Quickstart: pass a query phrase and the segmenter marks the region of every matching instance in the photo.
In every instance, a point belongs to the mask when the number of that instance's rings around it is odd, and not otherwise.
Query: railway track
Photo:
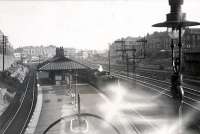
[[[142,111],[138,111],[136,107],[136,109],[131,106],[133,105],[127,105],[127,107],[122,109],[123,113],[122,111],[119,116],[121,116],[125,118],[127,123],[128,123],[129,129],[130,131],[132,128],[132,132],[133,131],[137,134],[143,134],[145,130],[146,131],[148,130],[150,131],[154,131],[159,129],[158,124],[157,126],[156,122],[154,122],[154,123],[148,120],[151,119],[147,116],[143,115]],[[99,93],[104,95],[100,95],[106,100],[111,103],[112,103],[112,99],[111,101],[109,97],[106,93],[102,92],[104,93]],[[140,121],[140,122],[133,120],[135,119],[130,119],[133,117],[134,118],[136,115]],[[143,111],[145,113],[149,111]],[[164,117],[163,120],[165,120]],[[153,120],[155,121],[157,119]],[[152,116],[154,116],[153,114]],[[141,123],[142,122],[144,123]]]
[[[159,74],[160,70],[156,70],[156,72],[155,71],[155,69],[153,70],[154,74],[152,75],[152,73],[150,72],[146,72],[146,69],[144,70],[140,68],[139,69],[139,73],[142,71],[146,75],[144,76],[137,73],[134,74],[129,72],[127,77],[127,70],[125,65],[111,65],[111,74],[116,77],[123,79],[134,80],[138,82],[143,84],[143,86],[145,85],[150,87],[155,88],[156,91],[169,97],[172,97],[170,91],[170,86],[171,86],[170,82],[162,80],[158,80],[155,76],[152,78],[152,76],[155,75],[157,75],[156,73],[157,71]],[[184,98],[184,103],[189,106],[196,110],[200,111],[200,108],[195,106],[200,104],[200,89],[199,91],[198,87],[191,87],[185,86],[187,85],[183,83],[183,87],[185,95]],[[169,75],[167,76],[169,79],[171,72],[167,71],[162,71],[161,73],[165,72],[164,73],[163,75]],[[106,64],[100,64],[103,66],[104,70],[108,71],[108,65]],[[91,63],[89,64],[93,66],[97,65],[98,64],[94,64],[94,65]],[[149,69],[147,70],[149,71]]]
[[[34,110],[36,95],[36,91],[34,87],[35,81],[35,73],[31,71],[27,81],[26,83],[25,90],[18,103],[19,103],[19,105],[15,112],[8,120],[4,125],[2,129],[0,131],[1,134],[23,134],[30,119],[33,111]]]
[[[168,75],[172,73],[173,72],[169,69],[164,70],[157,68],[152,68],[142,67],[138,67],[136,66],[135,70],[134,70],[132,65],[130,65],[128,71],[129,73],[136,72],[141,75],[144,76],[150,77],[152,78],[166,80],[170,80],[171,75]],[[124,73],[125,74],[127,74],[127,66],[125,65],[111,65],[110,67],[112,71],[116,71],[117,70]],[[197,79],[191,79],[191,76],[185,75],[184,76],[183,81],[189,83],[187,82],[192,83],[194,83],[198,85],[200,85],[200,81]],[[107,71],[108,69],[108,65],[106,64],[101,64]],[[92,65],[95,66],[95,65],[96,64]],[[92,64],[91,62],[90,64]]]
[[[171,95],[170,90],[171,83],[167,81],[161,80],[156,79],[151,77],[153,75],[150,73],[146,72],[145,76],[137,74],[129,73],[127,77],[127,75],[126,68],[125,70],[124,66],[112,66],[111,69],[112,75],[117,75],[124,78],[126,77],[130,79],[130,78],[142,83],[145,84],[155,87],[157,87],[161,89],[166,91],[168,95]],[[183,87],[185,94],[185,99],[190,101],[194,103],[200,103],[200,90],[197,88],[193,88],[189,87],[184,84],[183,83]],[[108,69],[108,67],[104,65],[104,67],[107,71]],[[170,74],[168,71],[168,75],[170,76]]]
[[[193,116],[190,121],[190,124],[187,125],[191,126],[193,130],[194,129],[199,132],[200,130],[199,122],[200,122],[199,114],[200,112],[200,105],[199,100],[200,98],[198,97],[199,95],[199,91],[194,90],[190,88],[184,87],[185,93],[185,94],[183,102],[183,109],[182,114],[184,114],[185,112],[186,116],[188,112],[191,113],[193,113]],[[125,75],[116,74],[112,74],[112,75],[121,79],[128,80],[134,80],[140,85],[159,93],[161,95],[163,95],[172,98],[170,91],[168,88],[166,88],[153,84],[149,83],[151,82],[145,82],[131,77],[123,76]],[[153,128],[150,124],[149,126],[152,128]],[[192,91],[193,93],[190,92]],[[194,94],[195,91],[195,96]],[[198,98],[195,98],[196,97]],[[154,124],[153,125],[154,127]]]
[[[126,70],[127,72],[126,66],[111,66],[111,75],[113,76],[121,79],[135,81],[142,86],[148,88],[146,89],[151,89],[158,93],[159,95],[163,95],[172,98],[170,90],[170,86],[171,86],[170,82],[156,79],[154,79],[158,76],[154,76],[154,78],[152,78],[152,74],[148,69],[146,70],[140,69],[140,72],[144,73],[146,75],[144,76],[138,74],[128,73],[128,76]],[[200,104],[200,90],[199,92],[198,88],[192,88],[184,85],[183,87],[185,92],[184,100],[183,102],[184,106],[184,110],[186,105],[188,109],[188,107],[191,109],[195,111],[200,112],[200,107],[195,104]],[[139,128],[134,122],[130,121],[129,124],[132,129],[138,134],[142,133]],[[157,75],[157,72],[160,76],[160,74],[163,75],[163,74],[168,75],[168,78],[170,78],[170,73],[167,71],[153,70],[153,75]],[[139,113],[136,111],[133,110],[135,109],[130,108],[129,111],[131,111],[135,113],[142,118],[144,117]],[[101,64],[103,67],[106,72],[108,69],[108,65]],[[154,124],[148,124],[149,127],[153,129],[156,129]],[[96,69],[99,67],[95,67],[95,63],[92,68]],[[91,66],[91,64],[88,64],[88,66]]]
[[[149,87],[150,87],[156,91],[166,96],[171,97],[172,97],[170,91],[170,83],[164,81],[158,80],[157,80],[150,78],[150,79],[147,77],[136,75],[136,77],[129,77],[119,74],[114,73],[110,74],[118,78],[128,80],[134,80],[140,83]],[[196,106],[196,104],[200,104],[200,92],[197,90],[186,87],[183,87],[185,94],[183,103],[188,106],[194,109],[199,111],[200,113],[200,108]]]

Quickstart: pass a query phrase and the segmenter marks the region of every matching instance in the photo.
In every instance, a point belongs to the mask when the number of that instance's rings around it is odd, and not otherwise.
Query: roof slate
[[[56,71],[65,70],[74,70],[83,69],[87,69],[88,67],[82,64],[67,58],[63,57],[55,57],[51,59],[50,60],[45,62],[45,64],[40,67],[39,70],[40,71],[54,71],[58,70]]]

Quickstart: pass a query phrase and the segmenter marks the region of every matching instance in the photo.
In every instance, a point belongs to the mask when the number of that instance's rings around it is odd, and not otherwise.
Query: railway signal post
[[[121,44],[121,49],[117,49],[116,51],[118,51],[122,52],[122,63],[125,64],[126,64],[127,77],[128,75],[129,77],[129,59],[133,59],[133,62],[135,61],[135,54],[136,50],[133,46],[133,48],[126,48],[125,44],[125,40],[123,38],[120,40],[116,42],[122,43]],[[127,52],[129,51],[132,51],[133,53],[133,57],[129,57]],[[135,63],[133,63],[133,67],[134,71],[135,69],[134,70],[135,66],[134,68]],[[135,71],[132,72],[135,73]]]

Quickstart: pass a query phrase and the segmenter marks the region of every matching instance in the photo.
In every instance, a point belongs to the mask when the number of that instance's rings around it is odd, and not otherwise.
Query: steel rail
[[[168,89],[155,85],[145,82],[144,82],[140,80],[138,80],[134,78],[120,75],[121,74],[113,74],[112,72],[111,76],[112,75],[119,78],[121,77],[121,79],[130,79],[128,80],[133,79],[139,82],[140,83],[144,83],[142,84],[144,87],[144,84],[149,85],[153,85],[154,87],[158,87],[156,88],[162,89],[166,91],[170,92]],[[183,101],[184,104],[188,105],[188,106],[197,110],[200,111],[200,109],[194,106],[187,102]],[[167,94],[155,89],[154,90],[156,91],[163,94],[164,95],[168,96],[169,97],[173,97],[169,94]],[[197,101],[189,97],[185,97],[188,99],[191,99],[193,101]],[[154,89],[152,88],[150,88],[150,89]],[[197,104],[199,102],[198,100]],[[148,86],[145,87],[148,87],[149,88]]]
[[[160,80],[153,78],[152,78],[145,76],[137,74],[135,75],[138,77],[140,77],[145,78],[151,80],[153,80],[155,82],[160,82],[168,84],[170,84],[170,82]],[[194,89],[189,87],[183,86],[184,89],[186,89],[196,92],[200,94],[200,91]],[[115,69],[113,70],[120,71],[116,69]],[[130,75],[134,75],[132,74],[130,73]],[[189,93],[191,93],[190,91]],[[125,70],[125,69],[124,68],[124,70]],[[149,68],[149,70],[150,70],[150,69]]]
[[[197,97],[200,97],[200,95],[193,93],[189,91],[187,90],[190,90],[190,89],[183,87],[184,89],[188,89],[184,91],[186,92],[184,93],[190,94]],[[200,103],[200,101],[196,99],[186,96],[183,96],[186,98],[198,103]],[[152,82],[158,83],[160,86],[165,84],[162,83],[159,83],[154,81]],[[170,85],[165,85],[168,86],[170,89]],[[155,85],[151,84],[152,86],[155,86],[156,87]],[[162,88],[158,86],[157,86],[158,88]],[[163,88],[161,89],[165,89],[167,88]],[[149,85],[150,85],[150,83],[148,83]],[[198,91],[197,93],[199,93]],[[149,82],[149,81],[148,80],[148,82]],[[161,80],[161,82],[162,82],[162,81]],[[169,91],[169,90],[168,89],[168,91]],[[194,92],[195,92],[195,91],[194,90]]]
[[[108,103],[111,103],[110,99],[108,97],[105,93],[100,91],[100,90],[95,89],[96,91],[100,96],[101,97]],[[127,121],[133,130],[136,130],[134,131],[138,134],[142,134],[142,133],[132,121],[128,120]],[[121,121],[119,124],[121,125]],[[125,116],[124,113],[123,116]],[[121,112],[121,114],[122,114],[122,113]]]
[[[5,129],[4,128],[2,134],[5,134],[8,129],[16,117],[22,106],[24,102],[25,98],[25,97],[27,94],[29,84],[31,79],[30,78],[29,76],[28,82],[26,86],[26,89],[24,94],[23,95],[21,100],[23,101],[20,101],[20,105],[17,110],[13,117],[9,120],[8,124]]]
[[[135,113],[142,119],[153,129],[157,128],[156,127],[155,125],[147,121],[144,116],[134,109],[131,109],[129,106],[129,109],[127,109]],[[133,121],[127,120],[127,121],[132,128],[134,129],[137,134],[142,134],[142,133],[137,127]],[[105,93],[99,92],[99,90],[97,90],[97,91],[102,98],[107,102],[112,104],[112,103],[108,97]],[[123,114],[121,115],[126,116],[125,114],[121,113],[119,114]]]
[[[149,80],[153,80],[153,83],[159,83],[157,84],[165,86],[170,87],[169,83],[170,84],[169,82],[168,82],[155,79],[144,76],[138,75],[138,74],[135,76],[142,78],[140,77],[147,79],[146,81]],[[185,93],[187,93],[197,97],[200,97],[200,95],[197,95],[200,94],[200,91],[198,91],[194,89],[183,86],[184,90],[185,88]],[[192,101],[199,103],[200,101],[196,99],[194,99],[190,97],[185,96],[185,98],[190,99]],[[156,87],[157,86],[149,83],[148,82],[149,85],[154,86]],[[130,78],[134,77],[133,74],[129,74],[133,77]],[[193,93],[191,92],[196,92],[197,94]],[[163,87],[159,87],[157,88],[161,88]],[[134,79],[136,80],[135,77]],[[141,80],[140,82],[142,82]],[[138,79],[137,80],[138,82]]]
[[[32,102],[31,102],[31,107],[30,110],[28,114],[26,121],[24,122],[24,124],[20,132],[20,134],[22,134],[26,128],[25,128],[27,126],[28,121],[30,118],[31,117],[31,113],[32,113],[34,107],[34,101],[35,101],[35,91],[34,90],[32,91]],[[35,80],[35,73],[33,77],[34,77],[33,86],[34,85],[36,80]],[[34,88],[33,88],[34,89]]]

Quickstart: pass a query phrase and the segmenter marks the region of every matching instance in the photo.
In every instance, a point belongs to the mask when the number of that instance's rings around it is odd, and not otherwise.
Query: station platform
[[[72,115],[77,113],[77,108],[74,104],[73,99],[69,94],[70,94],[66,88],[65,86],[41,86],[43,94],[43,104],[39,120],[36,129],[35,134],[42,134],[47,127],[52,123],[58,119],[65,116]],[[105,100],[102,98],[97,89],[86,83],[81,83],[83,84],[78,84],[77,87],[79,89],[81,101],[81,112],[84,113],[90,113],[101,116],[102,117],[104,116],[103,113],[99,107],[100,105],[105,103]],[[52,128],[48,133],[55,134],[59,134],[72,133],[74,132],[70,132],[70,120],[63,120]],[[88,131],[91,133],[98,130],[99,125],[98,120],[94,118],[89,117],[85,117],[83,118],[88,118],[89,125]],[[112,129],[111,130],[107,130],[108,132],[112,134]],[[104,131],[106,130],[102,130],[102,132]]]
[[[172,116],[173,110],[169,98],[165,97],[161,94],[143,90],[140,84],[134,87],[130,87],[124,84],[116,85],[111,85],[105,88],[103,92],[99,90],[87,83],[78,83],[77,87],[80,93],[81,107],[81,113],[90,113],[98,116],[103,118],[105,120],[99,120],[95,118],[91,117],[83,117],[88,123],[88,127],[87,134],[113,134],[118,133],[109,125],[104,122],[108,122],[115,126],[120,134],[141,134],[158,133],[162,131],[166,131],[170,129],[177,129],[177,119]],[[39,86],[42,90],[43,97],[42,102],[42,107],[39,120],[34,134],[42,134],[47,127],[52,123],[62,117],[78,113],[77,112],[77,107],[73,104],[73,100],[65,86],[59,85],[52,86]],[[75,132],[71,131],[70,124],[71,119],[65,119],[56,124],[53,128],[49,130],[48,134],[74,134]]]

